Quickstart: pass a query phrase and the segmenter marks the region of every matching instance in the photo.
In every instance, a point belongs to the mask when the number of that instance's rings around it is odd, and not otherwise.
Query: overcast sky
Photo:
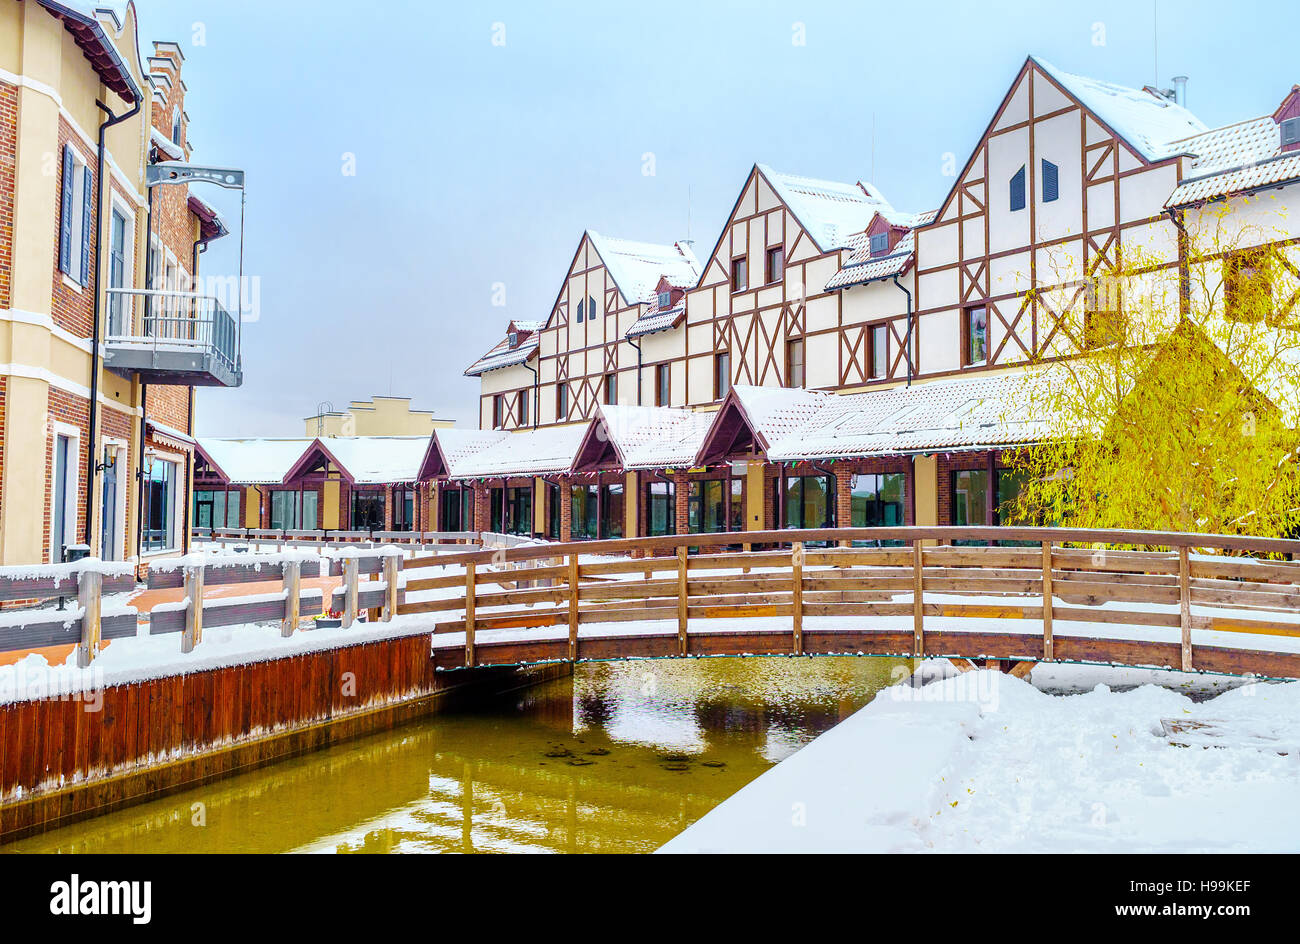
[[[373,394],[411,396],[415,406],[474,425],[478,387],[462,370],[501,337],[508,318],[546,318],[583,229],[660,243],[691,236],[701,256],[709,251],[754,161],[782,171],[846,181],[873,179],[895,206],[908,212],[933,208],[947,195],[946,154],[963,163],[1028,53],[1068,70],[1135,86],[1188,74],[1188,106],[1210,126],[1270,113],[1300,76],[1293,45],[1300,19],[1296,4],[1160,3],[1157,32],[1151,0],[1074,3],[722,3],[459,3],[312,0],[137,0],[143,38],[181,42],[195,161],[243,167],[249,173],[245,271],[260,280],[259,319],[244,329],[244,387],[200,391],[197,430],[204,435],[301,435],[302,420],[326,400],[338,407]],[[237,239],[213,246],[202,264],[206,274],[234,272]],[[204,191],[237,225],[237,197]],[[494,283],[505,285],[505,307],[493,305]]]

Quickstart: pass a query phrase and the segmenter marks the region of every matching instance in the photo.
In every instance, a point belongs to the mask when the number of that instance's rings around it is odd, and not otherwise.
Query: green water
[[[895,660],[865,658],[746,658],[580,664],[572,677],[465,704],[414,723],[5,846],[4,852],[641,852],[653,850],[773,765],[869,701],[880,688],[891,683]]]

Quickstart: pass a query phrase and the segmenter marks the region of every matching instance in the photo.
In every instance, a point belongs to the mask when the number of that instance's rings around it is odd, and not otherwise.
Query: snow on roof
[[[1190,163],[1189,175],[1172,193],[1166,202],[1167,207],[1183,206],[1272,184],[1280,184],[1300,178],[1300,152],[1283,152],[1281,148],[1280,127],[1271,115],[1214,129],[1186,139],[1179,145],[1196,156]]]
[[[537,352],[541,336],[534,330],[526,336],[520,339],[517,346],[512,348],[508,335],[464,371],[465,376],[478,376],[489,371],[525,363]],[[532,322],[513,322],[518,328],[526,324],[536,324]]]
[[[186,159],[183,149],[165,136],[156,128],[150,128],[150,137],[151,143],[170,159],[180,161]]]
[[[678,303],[677,305],[664,309],[652,308],[640,316],[629,328],[625,336],[629,338],[635,338],[665,330],[675,327],[685,315],[685,303]]]
[[[653,300],[660,278],[666,278],[674,287],[693,288],[699,279],[701,267],[689,244],[681,242],[670,245],[652,244],[610,237],[588,230],[587,234],[623,297],[626,305],[649,303]]]
[[[504,430],[450,429],[435,429],[430,440],[430,449],[436,444],[446,464],[446,472],[448,476],[455,477],[463,464],[478,453],[505,438],[508,434]]]
[[[621,459],[621,467],[628,470],[669,468],[692,465],[705,437],[717,414],[674,408],[622,405],[600,405],[596,422],[603,422],[605,431]]]
[[[780,173],[761,163],[756,167],[824,253],[847,246],[851,237],[865,230],[877,212],[891,218],[897,213],[873,185],[835,182]]]
[[[322,437],[317,440],[356,484],[377,484],[415,481],[419,477],[420,467],[429,442],[429,436],[358,436],[354,437]]]
[[[1031,57],[1033,62],[1101,120],[1148,161],[1160,161],[1187,151],[1179,142],[1207,130],[1206,125],[1187,109],[1149,91],[1134,89],[1100,80],[1068,73],[1038,57]]]
[[[1023,385],[1034,382],[1033,376],[1022,373],[952,379],[855,394],[839,394],[782,388],[737,386],[735,390],[752,427],[766,444],[765,454],[770,461],[855,457],[1027,443],[1049,432],[1046,422],[1032,418],[1010,418],[1029,401]]]
[[[577,451],[586,432],[586,424],[503,432],[499,434],[499,438],[452,460],[448,455],[449,478],[458,479],[554,474],[568,472],[575,460]]]
[[[199,438],[198,447],[217,473],[233,484],[259,484],[280,483],[290,469],[314,442],[312,438],[266,439],[233,439]]]
[[[842,267],[828,281],[825,287],[827,291],[891,277],[904,271],[915,255],[915,241],[914,228],[934,221],[938,211],[932,210],[906,218],[906,222],[901,224],[910,227],[888,255],[873,257],[870,251],[870,238],[865,232],[854,236],[849,242],[850,255]]]

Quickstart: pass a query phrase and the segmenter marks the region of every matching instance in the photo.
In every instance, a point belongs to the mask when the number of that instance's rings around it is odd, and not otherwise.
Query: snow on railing
[[[125,562],[106,562],[91,557],[76,561],[57,564],[17,565],[0,567],[0,601],[38,601],[76,596],[76,607],[72,609],[16,609],[0,617],[0,651],[11,652],[58,645],[76,645],[78,664],[84,667],[94,658],[102,640],[135,634],[137,615],[134,610],[119,606],[103,607],[103,595],[132,591],[136,586],[133,564]]]

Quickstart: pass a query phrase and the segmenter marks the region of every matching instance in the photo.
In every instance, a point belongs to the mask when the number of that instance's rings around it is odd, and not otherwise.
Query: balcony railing
[[[240,353],[240,325],[217,298],[199,293],[129,288],[110,288],[105,291],[108,298],[109,328],[106,340],[106,366],[119,372],[140,374],[148,381],[194,385],[238,386],[242,381]]]

